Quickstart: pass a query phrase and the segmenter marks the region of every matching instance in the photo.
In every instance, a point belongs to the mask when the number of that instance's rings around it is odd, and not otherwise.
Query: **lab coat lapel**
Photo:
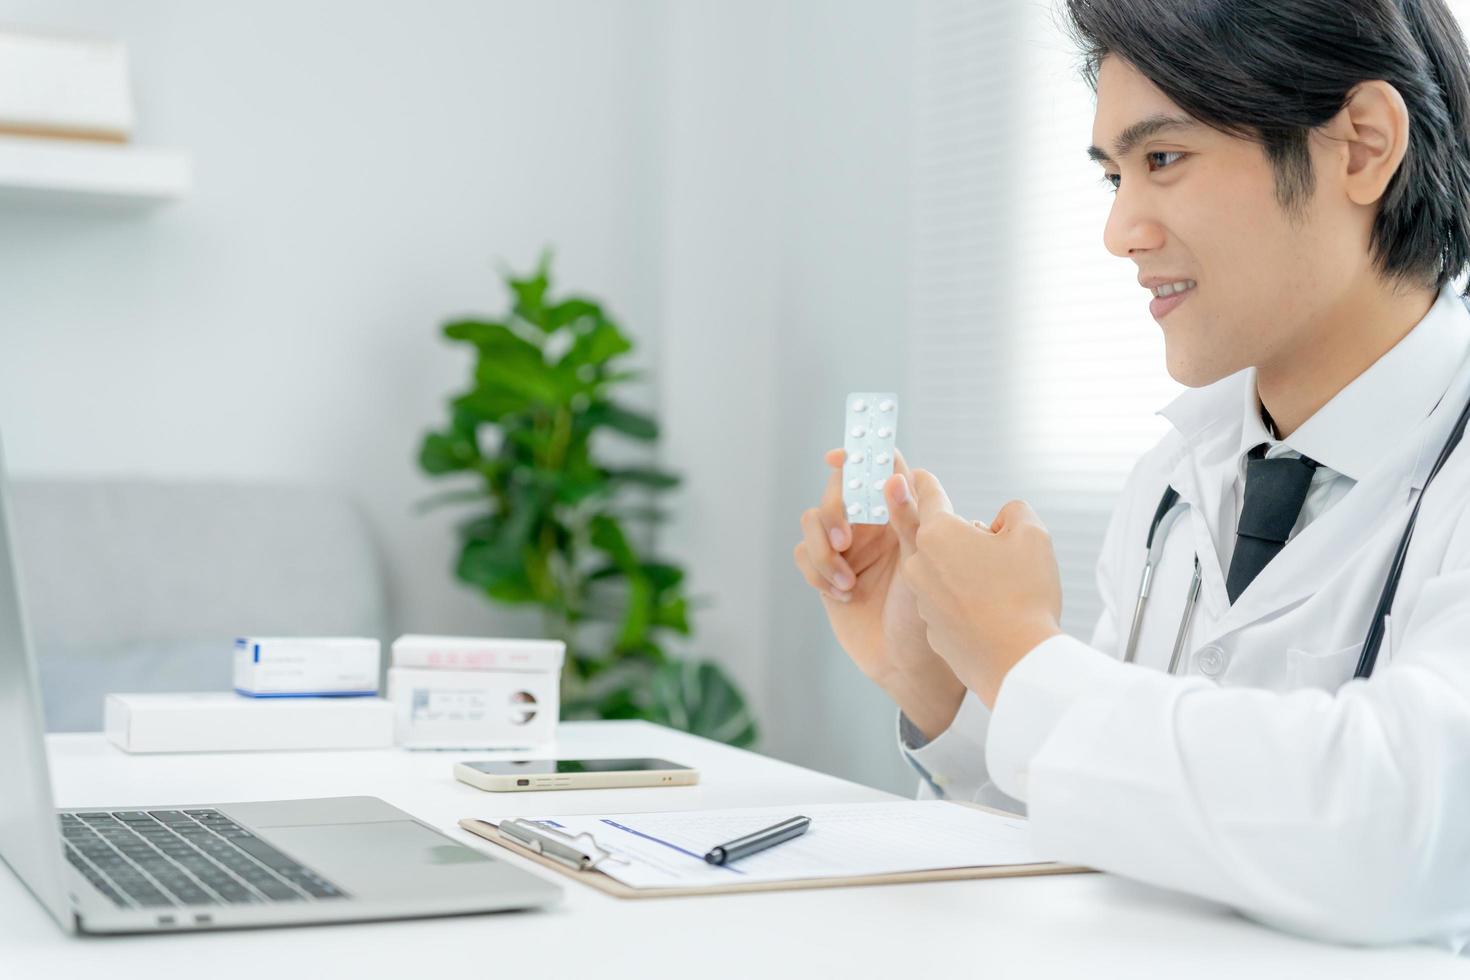
[[[1352,556],[1374,535],[1382,529],[1385,519],[1397,522],[1409,497],[1413,465],[1418,452],[1416,440],[1412,445],[1394,454],[1355,486],[1340,501],[1298,533],[1237,598],[1216,624],[1212,639],[1250,625],[1302,601],[1319,590],[1335,576],[1353,568]]]
[[[1247,392],[1254,392],[1254,371],[1247,369],[1205,388],[1186,391],[1159,412],[1176,428],[1183,440],[1180,454],[1169,469],[1169,483],[1188,507],[1188,527],[1201,572],[1200,602],[1210,622],[1217,621],[1229,604],[1217,539],[1227,529],[1211,525],[1212,517],[1233,510],[1233,503],[1227,508],[1227,494],[1232,493],[1232,461],[1240,436],[1241,415],[1238,407]]]
[[[1218,451],[1213,445],[1186,454],[1177,462],[1170,474],[1170,484],[1179,493],[1181,501],[1187,505],[1188,526],[1199,563],[1201,576],[1200,600],[1212,621],[1218,620],[1229,603],[1219,552],[1215,539],[1216,529],[1211,527],[1208,515],[1220,513],[1226,495],[1231,489],[1229,480],[1219,478],[1224,469],[1210,460],[1211,451]]]

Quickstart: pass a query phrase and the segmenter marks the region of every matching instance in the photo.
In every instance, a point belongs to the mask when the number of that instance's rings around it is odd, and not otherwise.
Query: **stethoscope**
[[[1160,557],[1169,531],[1189,505],[1180,502],[1178,492],[1171,486],[1167,486],[1155,511],[1146,540],[1146,552],[1136,604],[1125,648],[1124,661],[1130,663],[1134,661],[1144,613],[1152,586],[1153,570]],[[1190,631],[1201,586],[1201,575],[1198,557],[1196,554],[1190,586],[1169,661],[1168,673],[1175,673]]]
[[[1466,403],[1420,492],[1399,543],[1364,642],[1354,678],[1366,678],[1372,673],[1384,635],[1384,625],[1392,606],[1421,504],[1429,486],[1462,438],[1470,417],[1470,403]],[[1188,507],[1173,487],[1169,485],[1162,495],[1151,522],[1146,542],[1146,554],[1136,603],[1124,652],[1124,662],[1134,662],[1143,617],[1153,582],[1153,570],[1161,556],[1164,543],[1173,525]],[[1168,673],[1175,673],[1185,647],[1201,590],[1201,575],[1199,559],[1196,553],[1190,586],[1169,661]]]

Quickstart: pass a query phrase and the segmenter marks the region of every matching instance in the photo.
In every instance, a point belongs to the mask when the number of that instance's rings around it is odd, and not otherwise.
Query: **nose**
[[[1111,253],[1126,259],[1137,253],[1161,248],[1164,243],[1163,225],[1151,214],[1145,194],[1130,189],[1137,184],[1124,180],[1116,193],[1104,229],[1104,244]]]

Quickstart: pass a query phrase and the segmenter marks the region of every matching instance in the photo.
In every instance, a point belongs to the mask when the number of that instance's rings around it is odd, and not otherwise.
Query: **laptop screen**
[[[62,879],[62,848],[50,785],[35,668],[23,616],[13,545],[3,455],[0,455],[0,772],[6,781],[0,789],[0,855],[66,930],[74,930],[75,923]]]

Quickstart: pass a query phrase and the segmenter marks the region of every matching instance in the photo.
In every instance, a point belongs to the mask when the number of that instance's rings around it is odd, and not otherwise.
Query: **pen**
[[[585,833],[573,836],[545,826],[538,826],[536,822],[519,819],[501,820],[496,829],[504,835],[514,839],[532,851],[565,864],[577,870],[592,868],[609,856],[608,852],[601,848],[591,834]]]
[[[703,858],[712,865],[723,865],[804,834],[810,825],[810,817],[796,816],[765,829],[754,832],[713,848]]]

